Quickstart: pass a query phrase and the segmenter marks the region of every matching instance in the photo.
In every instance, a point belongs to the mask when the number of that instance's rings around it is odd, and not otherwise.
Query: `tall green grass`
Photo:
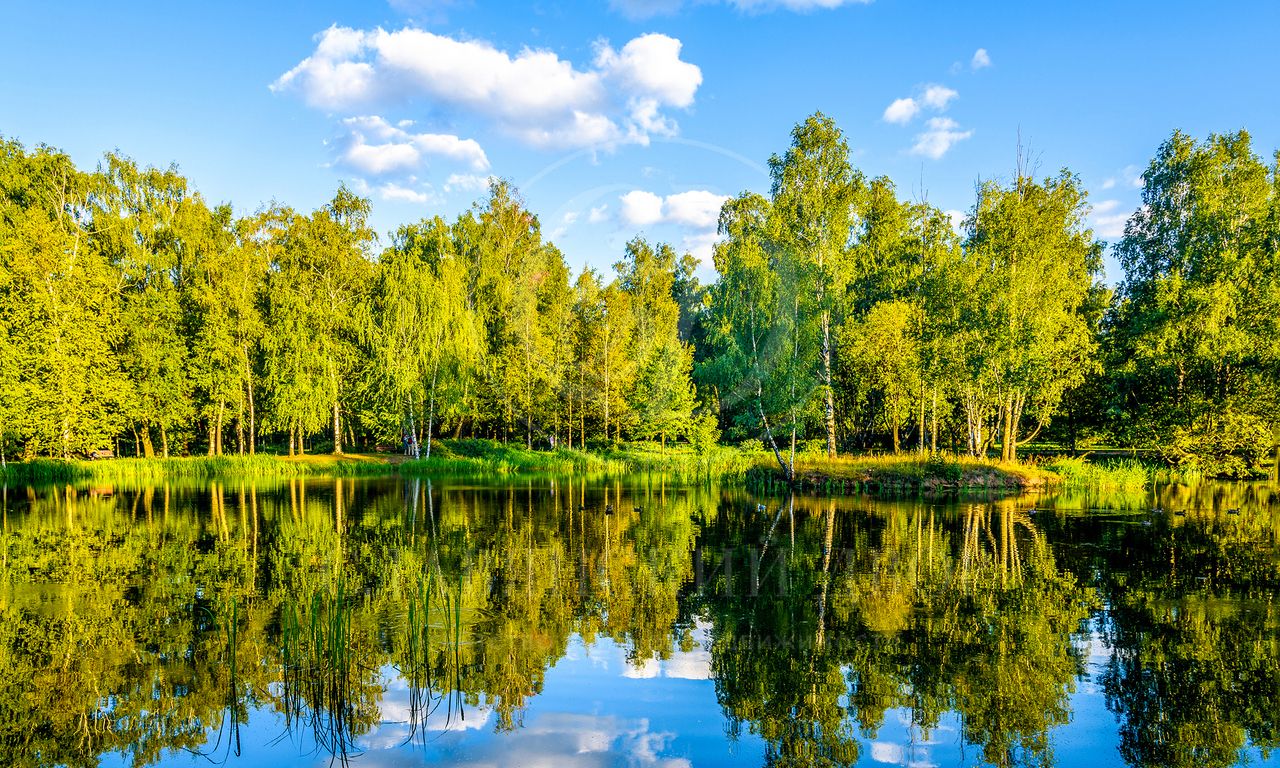
[[[1068,489],[1114,491],[1140,491],[1148,487],[1154,478],[1154,467],[1144,462],[1133,459],[1115,459],[1099,462],[1093,462],[1078,457],[1058,457],[1044,464],[1044,468],[1060,476],[1062,487]]]
[[[25,483],[64,482],[87,480],[107,482],[145,482],[179,478],[205,479],[234,476],[253,477],[293,477],[311,475],[360,475],[387,474],[395,471],[387,461],[323,455],[291,458],[264,454],[239,456],[148,458],[121,458],[90,461],[82,460],[41,459],[10,463],[0,473],[0,480]]]

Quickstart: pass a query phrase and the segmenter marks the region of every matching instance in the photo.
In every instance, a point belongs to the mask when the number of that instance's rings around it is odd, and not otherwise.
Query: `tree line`
[[[1081,178],[1067,170],[1038,180],[1022,152],[1012,178],[977,183],[974,202],[958,227],[928,202],[903,200],[889,178],[868,178],[852,164],[846,139],[832,120],[818,113],[795,127],[789,150],[770,159],[770,195],[745,192],[724,204],[714,262],[720,278],[710,286],[697,340],[699,383],[714,390],[724,430],[733,439],[761,434],[784,472],[792,473],[798,444],[813,436],[828,457],[848,449],[949,450],[1016,460],[1019,447],[1036,438],[1074,447],[1106,444],[1150,449],[1173,463],[1226,474],[1247,474],[1280,439],[1280,173],[1253,152],[1247,132],[1212,136],[1202,142],[1176,131],[1159,149],[1143,175],[1142,202],[1113,251],[1125,273],[1113,289],[1101,280],[1105,247],[1087,223],[1091,211]]]
[[[1177,131],[1158,149],[1143,175],[1142,203],[1111,250],[1125,273],[1113,287],[1101,280],[1106,245],[1091,231],[1087,191],[1069,169],[1040,179],[1022,154],[1011,178],[982,180],[961,224],[927,201],[904,199],[889,178],[869,178],[852,163],[846,139],[833,120],[817,113],[795,127],[787,151],[770,159],[770,193],[743,192],[722,206],[713,284],[700,285],[693,257],[639,236],[628,243],[611,279],[591,268],[574,275],[512,186],[502,181],[452,223],[438,216],[400,227],[382,243],[368,224],[370,202],[342,186],[329,203],[307,214],[277,203],[245,216],[205,201],[175,169],[144,168],[114,153],[88,173],[57,150],[0,140],[0,445],[5,454],[75,456],[111,449],[142,455],[252,453],[261,445],[291,452],[396,443],[429,456],[433,436],[477,436],[538,446],[585,447],[625,440],[762,441],[786,473],[800,451],[941,450],[1016,459],[1020,447],[1037,438],[1075,447],[1105,444],[1153,449],[1172,462],[1240,475],[1256,465],[1280,437],[1280,173],[1256,154],[1245,131],[1197,140]]]
[[[294,454],[319,439],[328,450],[395,442],[430,456],[432,435],[479,436],[546,447],[622,439],[716,441],[712,417],[695,415],[692,347],[679,330],[699,292],[692,258],[639,238],[628,243],[611,281],[590,268],[572,277],[560,251],[542,237],[538,221],[506,182],[494,182],[487,197],[450,223],[438,217],[399,227],[382,250],[368,223],[370,203],[343,186],[327,204],[308,214],[278,204],[237,218],[229,205],[208,205],[176,170],[145,168],[112,154],[93,172],[78,171],[66,155],[43,146],[29,151],[11,139],[0,148],[0,443],[24,456],[78,456],[114,448],[140,455],[253,453],[264,443]]]

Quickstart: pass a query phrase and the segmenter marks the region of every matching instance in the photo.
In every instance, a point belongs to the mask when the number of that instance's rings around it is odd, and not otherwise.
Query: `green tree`
[[[850,164],[847,140],[831,118],[817,112],[792,130],[792,145],[784,155],[771,157],[769,164],[772,182],[771,231],[777,241],[778,257],[797,261],[787,272],[807,278],[812,294],[812,311],[794,318],[801,327],[816,323],[819,342],[817,358],[813,363],[822,402],[828,457],[836,457],[835,411],[832,373],[834,344],[833,327],[839,325],[839,318],[832,319],[849,276],[849,245],[858,199],[864,188],[863,176]]]
[[[1115,252],[1125,270],[1112,323],[1115,346],[1123,363],[1115,382],[1120,398],[1114,407],[1130,421],[1120,427],[1130,442],[1157,448],[1175,463],[1235,474],[1247,473],[1270,446],[1280,404],[1280,216],[1280,176],[1275,165],[1268,168],[1253,151],[1248,132],[1210,136],[1204,143],[1177,131],[1159,149],[1143,176],[1142,207],[1131,216]]]
[[[1066,171],[1039,184],[1020,170],[1013,184],[1007,187],[990,180],[979,188],[978,200],[967,219],[963,259],[956,265],[966,311],[964,322],[981,336],[966,346],[967,368],[974,383],[965,404],[971,424],[979,424],[989,412],[995,411],[1003,461],[1015,461],[1017,447],[1033,438],[1055,415],[1065,391],[1080,384],[1094,363],[1094,342],[1083,310],[1101,267],[1102,246],[1085,223],[1088,207],[1079,179]],[[1030,435],[1022,438],[1022,424],[1029,417],[1036,425]]]
[[[0,141],[0,279],[0,326],[8,335],[7,352],[16,369],[4,394],[14,431],[22,438],[24,453],[67,457],[109,447],[122,422],[120,414],[126,391],[115,349],[121,337],[118,284],[107,258],[98,250],[86,231],[93,191],[92,180],[76,170],[66,155],[44,147],[29,153],[16,141]]]

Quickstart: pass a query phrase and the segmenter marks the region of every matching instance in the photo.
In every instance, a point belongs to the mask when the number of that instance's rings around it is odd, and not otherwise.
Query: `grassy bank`
[[[946,493],[963,490],[1024,491],[1043,489],[1060,483],[1061,477],[1044,467],[1029,463],[1008,463],[962,456],[924,456],[917,454],[839,457],[833,460],[822,457],[797,457],[796,484],[802,488],[830,492]],[[778,466],[761,464],[747,477],[752,484],[778,485]]]
[[[662,447],[655,443],[633,443],[587,451],[574,449],[530,450],[521,445],[484,440],[437,440],[430,459],[409,460],[399,454],[313,454],[291,457],[268,454],[217,457],[129,458],[98,460],[39,460],[11,463],[0,474],[0,479],[10,483],[65,482],[83,480],[144,483],[168,479],[384,475],[484,477],[526,474],[618,474],[632,472],[660,472],[686,478],[716,477],[746,480],[752,486],[783,486],[774,458],[760,449],[721,446],[699,453],[687,446]],[[807,453],[797,457],[797,485],[806,489],[832,492],[949,492],[961,490],[1031,491],[1054,487],[1077,490],[1140,491],[1157,482],[1186,482],[1195,478],[1171,474],[1169,469],[1136,459],[1110,459],[1099,461],[1066,457],[1011,463],[960,456],[923,456],[916,454],[841,457],[831,461],[821,454]]]
[[[87,480],[110,482],[130,481],[139,482],[180,478],[203,479],[225,477],[293,477],[311,475],[338,475],[345,476],[386,474],[395,470],[390,460],[382,455],[359,454],[335,456],[325,454],[290,457],[266,454],[205,457],[123,458],[96,460],[80,460],[40,459],[24,462],[11,462],[0,474],[0,478],[8,482],[36,483]]]
[[[289,457],[269,454],[246,456],[147,458],[125,458],[94,460],[39,459],[26,462],[12,462],[0,472],[0,479],[12,483],[70,482],[80,480],[145,482],[181,478],[268,477],[386,475],[437,475],[482,476],[525,474],[616,473],[643,471],[665,472],[685,477],[740,476],[756,463],[759,454],[734,447],[718,446],[701,454],[686,446],[662,448],[655,444],[632,444],[595,451],[560,449],[550,451],[530,450],[519,445],[483,440],[436,441],[431,458],[409,460],[399,454],[320,454]]]

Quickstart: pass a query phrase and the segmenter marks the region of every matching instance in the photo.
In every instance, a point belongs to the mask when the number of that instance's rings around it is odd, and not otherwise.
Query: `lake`
[[[4,489],[0,643],[0,765],[321,766],[459,765],[528,766],[910,765],[1209,766],[1280,763],[1280,620],[1280,496],[1266,484],[1208,482],[1135,494],[925,500],[753,495],[734,487],[655,476],[482,481],[390,478],[177,482],[151,487],[94,484]]]

